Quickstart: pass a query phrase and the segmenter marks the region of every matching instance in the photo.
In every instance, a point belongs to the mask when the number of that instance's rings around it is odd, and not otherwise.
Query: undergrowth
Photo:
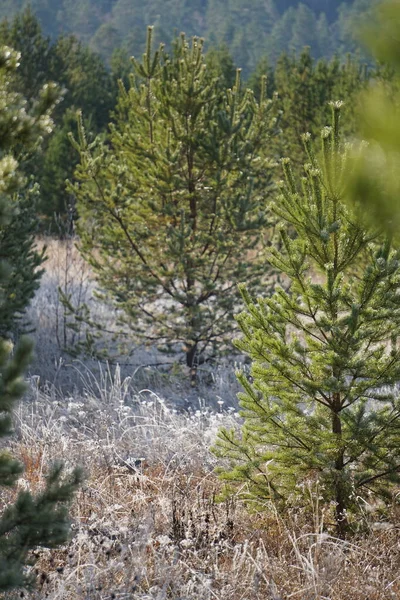
[[[7,600],[15,598],[61,600],[385,600],[400,598],[400,494],[388,511],[360,497],[363,517],[359,533],[346,541],[335,539],[330,521],[332,507],[320,505],[318,490],[313,481],[303,483],[309,487],[309,503],[300,507],[295,501],[283,511],[267,501],[263,510],[250,511],[234,498],[219,503],[222,486],[215,473],[217,459],[210,451],[219,427],[240,427],[236,397],[237,387],[233,361],[200,372],[198,389],[190,390],[179,364],[167,371],[151,366],[164,360],[155,350],[137,347],[128,360],[130,364],[117,367],[86,360],[74,360],[63,350],[61,342],[69,337],[56,288],[64,285],[69,293],[90,303],[92,296],[91,276],[83,269],[72,241],[50,244],[51,253],[43,283],[27,315],[36,327],[36,360],[31,369],[30,392],[16,414],[12,449],[26,467],[17,489],[40,490],[51,462],[60,459],[69,466],[80,464],[86,469],[86,481],[73,503],[71,541],[58,550],[37,550],[37,588],[7,595]],[[1,492],[0,512],[14,497],[15,491]],[[96,307],[108,319],[107,307]]]
[[[222,486],[213,471],[217,461],[209,450],[220,424],[238,427],[240,419],[234,407],[215,412],[200,404],[187,411],[178,410],[150,391],[133,392],[129,381],[121,379],[118,370],[112,379],[103,372],[102,387],[87,387],[80,397],[62,397],[53,390],[41,390],[33,381],[29,398],[21,405],[16,416],[16,433],[13,451],[25,463],[25,473],[18,486],[36,491],[41,487],[50,460],[60,459],[69,464],[83,463],[88,477],[74,504],[72,515],[72,538],[69,544],[58,550],[40,550],[37,565],[38,589],[15,596],[33,600],[47,598],[54,600],[162,599],[213,600],[284,600],[294,598],[301,600],[384,600],[400,597],[400,547],[399,542],[400,516],[396,506],[383,518],[375,511],[366,509],[364,533],[346,541],[330,536],[325,507],[320,507],[310,486],[310,506],[289,509],[283,514],[267,502],[264,511],[251,512],[233,498],[223,503],[216,501]],[[3,506],[13,498],[2,497]]]

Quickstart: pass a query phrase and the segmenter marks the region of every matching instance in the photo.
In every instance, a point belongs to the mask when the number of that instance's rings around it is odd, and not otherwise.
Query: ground
[[[66,282],[65,265],[74,258],[68,275],[79,290],[79,276],[88,277],[73,249],[68,259],[65,244],[52,242],[51,260],[41,288],[30,310],[31,319],[36,326],[37,356],[31,368],[29,392],[17,411],[12,449],[26,467],[18,487],[39,490],[51,461],[62,459],[68,468],[81,463],[87,473],[85,482],[71,509],[72,528],[71,543],[57,550],[37,550],[37,591],[19,591],[14,598],[64,600],[164,600],[386,600],[400,598],[400,494],[384,512],[376,503],[363,501],[358,533],[346,541],[336,539],[333,532],[332,507],[321,505],[315,482],[307,481],[310,501],[300,507],[294,500],[284,511],[266,500],[264,510],[250,511],[234,497],[221,503],[217,498],[223,488],[215,472],[217,461],[210,449],[220,426],[240,427],[236,396],[237,389],[231,364],[208,371],[196,393],[187,386],[179,369],[172,373],[144,366],[151,356],[138,352],[134,357],[138,364],[124,367],[73,360],[61,351],[62,309],[57,298],[57,287]],[[0,495],[2,506],[14,499],[16,491]]]

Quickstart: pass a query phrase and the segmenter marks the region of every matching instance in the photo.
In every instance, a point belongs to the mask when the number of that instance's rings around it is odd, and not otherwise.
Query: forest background
[[[285,51],[301,51],[306,44],[311,47],[314,58],[329,57],[355,50],[359,46],[354,38],[354,21],[371,8],[371,0],[266,0],[149,0],[142,2],[135,0],[31,0],[30,5],[40,21],[45,34],[55,39],[61,34],[74,34],[92,50],[98,53],[109,63],[116,48],[122,48],[130,55],[141,55],[146,36],[146,25],[155,25],[156,40],[168,43],[176,32],[184,31],[188,36],[197,35],[205,38],[209,47],[225,44],[236,64],[242,68],[247,78],[262,57],[268,56],[272,63]],[[29,4],[26,0],[4,0],[0,7],[0,18],[10,18]]]
[[[67,137],[70,131],[76,132],[76,110],[82,110],[87,131],[93,135],[105,132],[112,112],[116,105],[120,78],[126,83],[131,67],[130,56],[142,56],[148,24],[154,26],[154,42],[170,44],[177,33],[184,31],[187,36],[204,36],[208,64],[223,80],[227,87],[233,86],[237,67],[241,68],[245,84],[259,94],[261,75],[267,75],[267,92],[270,98],[276,92],[281,99],[283,114],[281,126],[285,147],[275,148],[275,156],[289,155],[301,165],[304,159],[300,134],[309,131],[316,134],[329,120],[328,102],[333,98],[345,98],[346,134],[351,133],[356,106],[352,99],[369,78],[377,74],[370,68],[371,62],[356,38],[354,31],[369,14],[375,2],[370,0],[356,0],[351,2],[306,0],[303,4],[294,0],[276,1],[211,0],[194,2],[186,0],[137,2],[133,0],[105,0],[101,2],[65,0],[45,1],[4,0],[0,4],[0,43],[14,47],[22,56],[17,89],[31,102],[46,81],[57,82],[64,96],[54,115],[56,130],[29,165],[29,174],[33,173],[41,188],[38,209],[42,230],[55,233],[54,216],[67,214],[72,199],[65,189],[65,180],[72,178],[78,158]]]

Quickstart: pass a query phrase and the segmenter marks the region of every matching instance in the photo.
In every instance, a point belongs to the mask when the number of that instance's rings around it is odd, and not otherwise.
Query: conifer
[[[51,115],[60,93],[54,84],[45,84],[36,99],[32,101],[28,112],[25,97],[14,91],[16,74],[20,55],[5,47],[1,50],[0,63],[0,154],[0,199],[3,204],[7,204],[7,214],[0,224],[0,259],[8,271],[7,277],[0,282],[0,336],[15,337],[20,329],[19,324],[26,308],[38,287],[42,272],[39,268],[44,261],[44,253],[36,250],[35,243],[35,235],[37,228],[37,220],[34,209],[38,191],[30,179],[22,174],[21,162],[28,162],[43,138],[51,132],[53,125]]]
[[[400,185],[399,180],[400,158],[400,63],[398,32],[400,25],[400,6],[396,0],[388,0],[381,3],[375,8],[372,19],[360,31],[380,64],[379,77],[374,86],[370,86],[361,96],[360,109],[356,119],[363,142],[359,146],[353,157],[353,167],[349,181],[349,197],[359,205],[362,211],[366,211],[372,222],[378,223],[398,241],[400,230]]]
[[[20,491],[14,503],[9,502],[0,516],[0,592],[7,592],[34,581],[27,568],[35,563],[31,553],[38,546],[53,547],[67,540],[69,531],[68,504],[81,479],[80,472],[76,470],[67,478],[62,477],[62,465],[54,465],[48,474],[46,486],[35,498],[29,491]],[[34,104],[34,115],[27,114],[20,96],[10,91],[11,80],[18,63],[19,55],[5,46],[0,51],[0,233],[8,232],[14,214],[13,197],[24,184],[15,155],[22,147],[27,149],[35,142],[39,134],[46,131],[51,125],[49,112],[54,102],[54,90],[50,87],[44,89],[39,100]],[[31,354],[31,343],[23,337],[14,351],[12,343],[4,338],[4,331],[7,327],[9,316],[15,313],[14,301],[19,305],[19,286],[22,286],[22,295],[27,292],[23,278],[24,271],[29,283],[30,275],[29,268],[20,269],[20,279],[15,280],[15,272],[7,259],[7,248],[2,243],[0,264],[0,440],[12,434],[12,413],[24,390],[23,375]],[[3,448],[0,454],[0,486],[11,488],[23,470],[20,462]],[[23,238],[20,242],[21,257],[26,256],[25,242]],[[9,281],[13,277],[14,293],[10,295],[11,286]],[[18,245],[18,237],[13,243]]]
[[[338,535],[344,535],[352,522],[357,498],[364,494],[390,496],[391,484],[400,481],[400,398],[396,385],[400,378],[400,348],[397,340],[400,333],[400,251],[351,212],[343,201],[347,174],[347,151],[340,139],[339,130],[340,102],[333,105],[333,126],[322,131],[322,156],[317,159],[308,134],[304,140],[309,159],[300,187],[295,180],[288,160],[283,161],[286,182],[282,185],[282,194],[273,209],[282,224],[282,247],[270,249],[269,262],[284,275],[285,287],[277,286],[273,295],[255,298],[242,286],[246,310],[237,317],[243,336],[236,344],[252,361],[251,378],[242,373],[238,376],[244,390],[239,396],[244,422],[240,434],[221,429],[214,451],[227,459],[230,465],[221,476],[230,483],[240,483],[241,492],[247,499],[255,501],[271,498],[284,502],[293,491],[308,478],[317,480],[326,501],[335,503],[335,518]]]
[[[301,137],[304,133],[308,132],[317,137],[322,128],[330,119],[329,101],[333,98],[345,98],[346,102],[341,111],[341,129],[343,134],[347,136],[354,135],[355,123],[354,115],[358,108],[357,97],[362,89],[366,88],[370,78],[368,70],[358,59],[349,56],[345,62],[336,57],[330,60],[322,59],[315,61],[310,48],[304,48],[300,54],[284,54],[280,56],[274,71],[274,88],[280,99],[282,110],[282,116],[280,120],[282,135],[277,138],[277,150],[278,156],[290,156],[292,167],[297,177],[302,175],[304,163],[308,160]]]
[[[78,226],[83,254],[88,258],[103,289],[109,293],[139,339],[158,342],[168,349],[185,347],[187,365],[192,369],[221,346],[231,333],[233,315],[238,309],[240,300],[235,282],[246,280],[250,289],[257,289],[263,269],[261,257],[262,239],[268,221],[266,192],[271,187],[271,170],[268,155],[269,142],[275,130],[274,104],[263,94],[258,103],[250,90],[242,91],[239,69],[233,89],[226,89],[206,67],[202,40],[195,38],[189,43],[183,35],[177,40],[171,57],[161,48],[153,54],[151,50],[152,29],[149,28],[147,47],[142,61],[135,61],[130,89],[121,88],[116,122],[112,125],[109,142],[89,144],[80,125],[80,139],[75,144],[82,158],[76,174],[79,183],[71,188],[76,196],[79,216]]]
[[[44,35],[39,18],[29,6],[11,21],[0,22],[0,45],[6,45],[15,49],[21,56],[19,67],[14,73],[11,88],[27,101],[28,108],[33,106],[44,85],[51,81],[57,84],[62,101],[53,106],[52,117],[57,126],[55,134],[47,137],[29,156],[29,160],[21,161],[20,166],[25,172],[27,177],[40,185],[40,194],[32,191],[21,209],[23,214],[25,227],[29,223],[31,232],[34,236],[39,224],[42,229],[54,225],[54,218],[65,218],[71,199],[65,189],[66,178],[71,178],[76,165],[77,159],[68,139],[68,133],[71,129],[69,123],[77,109],[83,109],[90,129],[98,133],[106,127],[111,109],[114,108],[116,97],[116,85],[101,58],[82,44],[76,37],[63,35],[54,40]],[[17,226],[22,221],[19,217],[15,220]],[[22,233],[16,237],[22,239]],[[23,210],[30,205],[30,210]]]

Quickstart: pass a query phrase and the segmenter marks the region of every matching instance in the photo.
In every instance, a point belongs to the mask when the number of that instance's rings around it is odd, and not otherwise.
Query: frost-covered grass
[[[239,427],[236,396],[238,388],[231,362],[201,372],[199,388],[192,390],[179,364],[167,371],[146,365],[161,360],[157,352],[138,347],[129,359],[130,364],[117,367],[85,360],[74,361],[62,350],[63,320],[56,287],[67,284],[70,293],[90,302],[94,284],[74,248],[51,241],[51,256],[41,289],[30,309],[30,319],[36,326],[37,355],[30,372],[30,388],[15,417],[16,432],[11,449],[26,466],[18,487],[39,491],[51,461],[62,460],[67,468],[81,464],[87,477],[71,508],[72,532],[70,544],[56,550],[37,550],[37,591],[17,593],[14,598],[61,600],[102,600],[117,599],[168,600],[386,600],[400,597],[400,504],[380,516],[375,506],[365,505],[361,533],[346,541],[334,538],[330,508],[318,504],[318,492],[310,481],[309,504],[280,511],[271,503],[265,503],[265,510],[249,512],[235,497],[221,503],[217,499],[223,487],[215,472],[217,460],[210,449],[220,426]],[[0,509],[15,496],[18,490],[0,496]],[[97,306],[100,316],[111,320],[109,308]]]
[[[75,306],[84,303],[90,307],[92,318],[108,331],[116,330],[116,315],[111,305],[98,301],[94,296],[95,286],[90,269],[80,256],[73,238],[62,240],[44,240],[39,244],[46,244],[48,259],[45,264],[46,271],[41,282],[41,286],[28,311],[27,319],[34,328],[35,356],[29,373],[38,380],[40,386],[50,385],[65,393],[82,392],[87,381],[95,388],[101,386],[102,373],[107,371],[107,364],[81,356],[75,360],[65,350],[65,346],[72,347],[85,338],[86,326],[82,324],[74,331],[67,326],[71,319],[61,303],[58,291],[60,288]],[[132,386],[138,391],[147,388],[174,403],[177,407],[186,408],[203,403],[218,410],[221,402],[226,406],[237,405],[236,396],[239,389],[234,370],[241,365],[240,357],[222,359],[218,364],[200,366],[198,373],[199,384],[196,390],[191,389],[187,369],[183,364],[184,354],[166,355],[154,348],[142,346],[132,330],[124,340],[126,353],[118,356],[111,341],[112,335],[101,338],[120,369],[123,379],[129,378]]]
[[[121,380],[118,372],[111,380],[103,373],[102,387],[87,388],[81,396],[66,397],[32,386],[28,397],[18,410],[13,450],[27,468],[18,486],[38,491],[50,462],[61,458],[68,466],[83,464],[87,478],[72,507],[72,540],[62,549],[38,551],[38,589],[23,596],[29,600],[50,599],[83,600],[136,599],[285,600],[291,598],[302,600],[383,600],[398,598],[400,593],[400,551],[399,540],[400,516],[395,508],[380,524],[376,514],[365,515],[365,532],[347,541],[341,541],[329,534],[329,516],[314,498],[310,487],[310,506],[279,513],[272,504],[266,504],[264,512],[249,512],[234,498],[225,502],[216,501],[222,485],[213,471],[217,460],[209,450],[220,424],[237,428],[240,419],[234,409],[216,412],[200,405],[189,411],[178,410],[150,391],[134,392],[129,381]]]

